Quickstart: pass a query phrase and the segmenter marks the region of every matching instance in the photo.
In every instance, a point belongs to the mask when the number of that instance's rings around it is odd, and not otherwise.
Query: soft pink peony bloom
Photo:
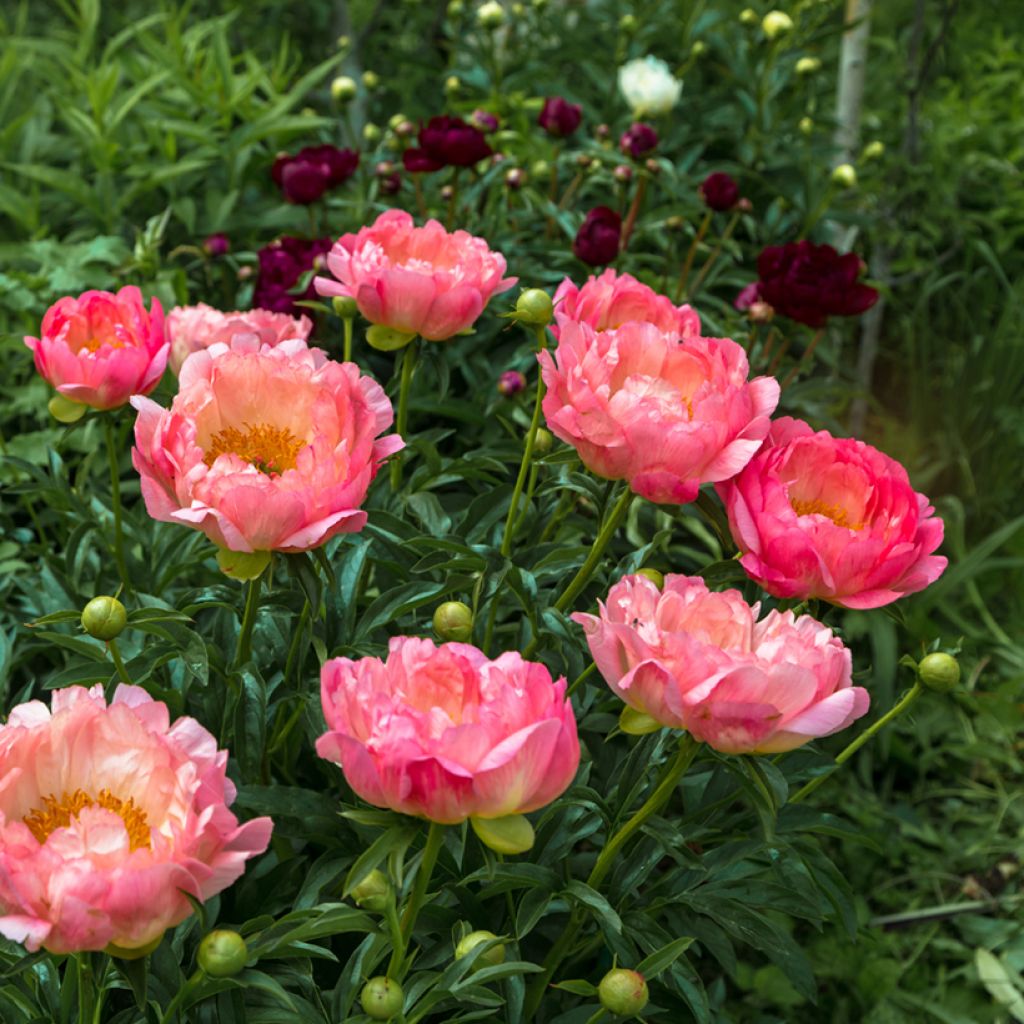
[[[382,388],[351,363],[338,364],[297,338],[261,348],[251,337],[234,337],[231,347],[218,343],[189,357],[182,368],[178,391],[168,411],[145,397],[132,400],[138,412],[132,461],[142,478],[142,492],[149,514],[158,520],[181,523],[203,531],[217,545],[237,552],[306,550],[319,546],[334,535],[361,530],[368,516],[359,507],[384,458],[405,446],[398,436],[377,437],[393,423],[392,407]]]
[[[326,260],[333,277],[316,277],[316,289],[321,295],[354,297],[363,316],[370,322],[435,341],[445,340],[472,326],[492,296],[513,287],[517,278],[503,278],[507,263],[502,255],[489,249],[486,241],[461,230],[450,233],[435,219],[417,229],[410,214],[400,210],[389,210],[380,215],[374,224],[337,240]]]
[[[772,753],[791,750],[812,739],[840,731],[867,712],[870,700],[864,688],[851,686],[851,653],[829,629],[810,617],[772,611],[758,622],[759,605],[749,606],[738,591],[710,592],[699,577],[666,575],[663,591],[644,576],[632,575],[620,580],[611,590],[598,616],[576,612],[571,617],[584,627],[594,662],[613,691],[629,706],[667,726],[680,729],[725,753]]]
[[[0,735],[0,933],[33,951],[43,947],[56,954],[101,949],[113,944],[132,951],[151,944],[193,912],[184,892],[203,902],[232,884],[243,872],[246,860],[266,850],[273,826],[268,817],[241,824],[228,808],[236,789],[225,774],[228,755],[196,720],[181,717],[171,726],[167,706],[152,699],[141,687],[120,685],[108,707],[100,685],[91,688],[73,687],[52,692],[50,708],[36,700],[15,707]]]
[[[586,323],[596,331],[615,330],[627,323],[650,323],[664,333],[682,337],[700,335],[700,320],[696,311],[688,305],[675,306],[668,297],[658,293],[629,274],[608,269],[599,275],[590,277],[580,288],[567,277],[559,286],[554,297],[556,325],[551,328],[555,338],[559,337],[561,325],[567,322]]]
[[[772,378],[760,377],[748,382],[748,362],[741,347],[729,339],[692,337],[681,340],[663,333],[655,325],[630,322],[610,332],[596,332],[588,324],[563,321],[557,351],[538,355],[547,390],[542,406],[549,428],[555,435],[575,447],[587,468],[606,479],[626,479],[634,492],[656,503],[684,503],[694,500],[702,483],[725,480],[738,473],[760,447],[779,397],[779,384]]]
[[[24,342],[33,351],[36,369],[64,398],[101,410],[123,406],[133,394],[147,394],[155,388],[166,366],[168,351],[162,307],[158,299],[152,298],[151,311],[147,312],[139,288],[127,285],[115,294],[101,291],[87,291],[77,298],[64,297],[50,308],[44,316],[40,338],[26,337]]]
[[[544,664],[525,662],[517,652],[506,652],[491,662],[481,650],[464,643],[435,644],[425,639],[397,637],[390,640],[388,658],[334,659],[323,665],[321,695],[328,731],[316,741],[319,755],[340,765],[352,789],[368,803],[449,825],[473,817],[488,819],[533,811],[555,800],[576,776],[580,753],[575,720],[562,677],[554,684]]]
[[[259,344],[273,346],[287,339],[307,340],[312,329],[312,322],[307,316],[293,317],[287,314],[258,309],[247,311],[223,312],[202,303],[194,306],[177,307],[167,314],[167,330],[171,345],[168,363],[172,372],[177,376],[185,359],[193,352],[208,348],[218,342],[230,345],[232,339],[240,335],[253,337]]]
[[[807,423],[784,416],[773,423],[766,443],[740,475],[717,488],[727,508],[732,535],[742,553],[741,565],[767,592],[782,598],[820,598],[854,610],[880,607],[931,585],[946,569],[947,558],[932,555],[942,542],[944,527],[925,495],[914,492],[904,467],[868,444],[854,439],[833,437],[826,431],[814,432]]]

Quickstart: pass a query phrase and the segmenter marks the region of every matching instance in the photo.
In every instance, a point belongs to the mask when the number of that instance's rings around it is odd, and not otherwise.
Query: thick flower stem
[[[694,261],[697,249],[705,236],[710,226],[713,214],[709,209],[705,214],[686,256],[676,288],[676,300],[681,301],[686,292],[687,283]]]
[[[717,241],[714,248],[698,273],[690,290],[690,294],[696,294],[707,275],[721,254],[724,245],[731,236],[738,222],[741,212],[737,210],[732,215],[724,231]]]
[[[351,362],[354,321],[352,317],[346,316],[343,320],[343,362]]]
[[[394,950],[388,972],[388,977],[399,981],[404,972],[403,967],[409,945],[419,912],[425,899],[429,884],[438,855],[443,844],[444,826],[436,822],[431,822],[421,860],[412,892],[401,918],[399,929],[400,949]]]
[[[418,356],[418,347],[415,339],[405,346],[402,358],[399,395],[395,429],[399,436],[405,440],[407,429],[409,394]],[[390,479],[392,491],[397,493],[401,480],[401,452],[392,456],[390,464]]]
[[[873,738],[875,734],[900,715],[920,696],[924,688],[920,681],[916,681],[909,691],[887,712],[849,744],[835,759],[835,763],[830,770],[806,783],[794,796],[790,798],[789,803],[799,803],[812,793],[863,746]]]
[[[108,641],[107,645],[118,676],[122,682],[128,685],[132,685],[132,681],[128,673],[123,659],[120,652],[116,639],[112,639]]]
[[[198,985],[205,979],[205,973],[200,969],[193,973],[181,987],[168,1005],[160,1019],[160,1024],[171,1024],[176,1018],[179,1010]]]
[[[237,668],[246,663],[251,657],[251,643],[253,630],[258,610],[261,584],[261,575],[246,582],[246,600],[237,643],[234,667]]]
[[[654,790],[642,806],[607,841],[585,883],[590,887],[598,888],[610,869],[617,854],[632,835],[654,814],[664,806],[694,759],[700,744],[687,734],[683,734],[675,758],[667,764]],[[532,1020],[545,989],[574,943],[583,920],[583,915],[577,907],[571,914],[562,934],[552,947],[543,965],[543,971],[535,977],[527,994],[525,1006],[525,1019]]]
[[[111,480],[111,500],[114,523],[114,554],[120,578],[126,592],[131,594],[133,590],[125,559],[124,550],[120,488],[120,474],[118,462],[118,449],[111,417],[107,416],[104,420],[104,424]]]
[[[648,179],[646,174],[641,173],[633,199],[626,216],[622,230],[620,248],[620,253],[625,253],[646,194]]]
[[[502,556],[508,557],[511,551],[519,501],[528,472],[532,464],[534,449],[542,411],[542,403],[545,390],[542,376],[539,369],[533,414],[526,438],[518,475],[514,486],[510,505],[505,524],[502,543],[500,549]],[[547,328],[539,325],[536,329],[538,344],[538,351],[543,351],[547,344]]]
[[[87,952],[82,952],[74,955],[76,970],[77,992],[80,1024],[89,1024],[93,1019],[94,1010],[96,1001],[96,994],[91,962],[91,954]]]
[[[815,333],[797,363],[789,372],[781,383],[781,390],[787,388],[794,380],[805,364],[809,362],[819,343],[824,333],[824,328],[819,328]]]

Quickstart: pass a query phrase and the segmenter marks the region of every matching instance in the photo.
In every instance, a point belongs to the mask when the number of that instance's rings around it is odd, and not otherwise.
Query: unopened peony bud
[[[638,22],[635,15],[627,13],[620,18],[619,23],[619,29],[622,33],[627,35],[635,33],[638,27]]]
[[[215,978],[224,978],[234,976],[243,970],[249,955],[245,939],[238,933],[232,930],[220,929],[208,933],[202,940],[199,947],[197,959],[198,965],[205,973]]]
[[[513,168],[506,172],[504,179],[505,186],[511,190],[519,190],[526,183],[526,174],[521,168]]]
[[[354,319],[358,314],[358,306],[356,300],[349,296],[336,296],[332,298],[332,306],[336,315],[344,319]]]
[[[489,0],[478,8],[476,16],[477,23],[482,27],[488,29],[498,28],[505,20],[505,11],[503,5],[495,0]]]
[[[597,139],[603,141],[609,139],[611,135],[611,129],[609,125],[605,123],[602,123],[597,125],[594,132]]]
[[[757,24],[759,19],[757,14],[752,8],[746,8],[739,14],[739,21],[746,26],[751,27]]]
[[[864,148],[863,155],[863,159],[867,161],[880,158],[885,153],[885,146],[880,140],[873,140]]]
[[[736,204],[736,208],[741,212],[748,213],[753,210],[753,202],[747,197],[741,197]]]
[[[550,174],[550,166],[547,161],[539,160],[531,164],[530,172],[533,177],[537,179],[542,179],[546,177]]]
[[[521,3],[517,2],[512,4],[511,11],[514,18],[518,19],[524,16],[526,12],[525,6]]]
[[[747,308],[747,316],[752,322],[759,323],[766,323],[771,322],[775,314],[774,308],[768,303],[761,300],[756,300]]]
[[[544,428],[538,428],[536,433],[533,452],[535,457],[545,455],[551,451],[554,439],[552,434]]]
[[[600,982],[598,988],[598,996],[602,1007],[611,1013],[621,1016],[634,1016],[640,1013],[648,1003],[649,998],[648,987],[642,975],[635,971],[619,968],[615,968],[608,972]]]
[[[464,5],[463,0],[451,0],[447,7],[447,13],[449,17],[455,18],[461,16],[464,11]]]
[[[940,693],[949,693],[959,682],[961,674],[958,661],[951,655],[940,652],[934,652],[924,657],[918,665],[918,676],[922,685],[933,691]]]
[[[242,281],[248,280],[254,273],[254,267],[247,265],[238,268],[236,274],[237,280]]]
[[[664,586],[664,575],[659,571],[652,568],[642,568],[637,571],[637,575],[644,576],[652,582],[660,589]]]
[[[97,596],[88,602],[81,614],[81,625],[90,636],[105,641],[113,640],[122,633],[127,624],[127,613],[124,605],[112,596]]]
[[[774,9],[765,15],[761,23],[762,30],[768,39],[772,40],[792,30],[793,26],[792,18],[784,12]]]
[[[378,87],[380,83],[380,79],[378,74],[371,70],[363,71],[362,78],[362,82],[367,89],[372,91]]]
[[[648,158],[644,165],[649,175],[656,176],[660,175],[662,168],[661,164],[654,158]]]
[[[359,882],[351,891],[351,895],[355,903],[361,908],[381,914],[386,908],[392,893],[392,886],[386,875],[378,869],[374,869]]]
[[[48,410],[53,417],[61,423],[70,424],[78,421],[83,417],[88,408],[85,404],[73,401],[59,394],[48,400]]]
[[[432,622],[435,633],[443,641],[467,642],[471,637],[473,632],[473,613],[469,606],[460,601],[447,601],[438,606],[434,613]]]
[[[798,126],[799,130],[803,135],[808,136],[813,132],[815,126],[812,118],[805,116],[799,121]]]
[[[401,112],[397,112],[388,119],[388,127],[397,133],[400,126],[404,124],[407,120],[405,114]]]
[[[857,183],[857,174],[855,168],[850,163],[845,163],[837,166],[833,169],[831,177],[832,182],[842,188],[847,189],[855,187]]]
[[[357,94],[358,89],[357,84],[354,79],[348,76],[339,76],[332,80],[330,88],[332,97],[335,101],[341,103],[347,103],[354,99]]]
[[[373,1020],[386,1021],[396,1016],[401,1012],[404,1002],[404,994],[400,984],[384,976],[378,976],[369,980],[364,987],[360,996],[360,1003],[364,1012]]]
[[[397,172],[388,176],[379,179],[379,188],[380,194],[388,196],[396,195],[401,190],[401,177]]]
[[[698,59],[707,51],[707,46],[703,41],[697,40],[692,45],[690,53],[691,58]]]
[[[545,326],[551,322],[553,315],[553,303],[551,297],[543,289],[531,288],[523,291],[518,298],[513,316],[520,322],[537,326]]]
[[[633,173],[633,169],[629,165],[621,164],[615,167],[613,171],[613,176],[618,182],[627,183],[632,179]]]
[[[675,232],[682,231],[685,227],[687,222],[685,218],[679,215],[670,215],[665,222],[665,226],[667,230]]]
[[[229,237],[222,233],[216,233],[207,237],[204,241],[202,247],[204,252],[210,257],[215,258],[225,255],[230,251],[231,246]]]
[[[445,93],[451,95],[457,93],[461,87],[461,81],[457,76],[451,75],[446,78],[444,85],[444,89]]]
[[[497,389],[502,396],[510,397],[523,391],[526,386],[526,378],[521,372],[514,370],[509,370],[502,373],[497,384]]]
[[[372,144],[379,142],[381,137],[381,130],[379,126],[371,122],[364,125],[362,134],[365,141]]]
[[[817,73],[822,68],[822,63],[820,59],[816,57],[806,56],[799,59],[795,65],[795,70],[798,75],[807,76]]]
[[[395,172],[395,165],[392,161],[384,160],[385,161],[380,161],[375,165],[374,172],[375,176],[380,177],[387,177]]]
[[[463,958],[479,945],[496,940],[497,936],[493,932],[486,930],[478,930],[468,934],[461,939],[455,948],[455,959]],[[497,944],[479,955],[475,963],[478,968],[486,966],[497,966],[503,963],[506,958],[505,945]]]

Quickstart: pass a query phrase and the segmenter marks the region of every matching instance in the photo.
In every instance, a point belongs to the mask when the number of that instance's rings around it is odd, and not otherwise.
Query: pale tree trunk
[[[859,142],[862,101],[863,97],[873,0],[846,0],[844,23],[847,27],[842,38],[836,102],[837,122],[834,139],[836,153],[835,164],[854,163]]]

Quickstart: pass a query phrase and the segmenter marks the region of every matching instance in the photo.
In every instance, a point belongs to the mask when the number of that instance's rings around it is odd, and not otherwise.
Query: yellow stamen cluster
[[[864,523],[851,523],[847,511],[840,506],[834,504],[830,505],[819,499],[809,501],[791,500],[790,504],[798,516],[817,514],[829,518],[838,526],[857,531],[863,528]]]
[[[242,429],[226,427],[214,435],[204,454],[204,462],[210,466],[221,454],[233,454],[255,466],[261,472],[270,475],[280,474],[295,467],[297,454],[304,446],[304,442],[285,428],[262,424],[253,425],[246,423]]]
[[[132,797],[125,802],[103,788],[95,798],[79,788],[71,794],[64,792],[58,800],[53,794],[42,797],[43,807],[31,811],[22,820],[42,845],[55,829],[69,827],[71,822],[84,808],[97,806],[113,812],[121,817],[127,831],[131,850],[151,847],[148,822],[145,812],[136,806]]]

